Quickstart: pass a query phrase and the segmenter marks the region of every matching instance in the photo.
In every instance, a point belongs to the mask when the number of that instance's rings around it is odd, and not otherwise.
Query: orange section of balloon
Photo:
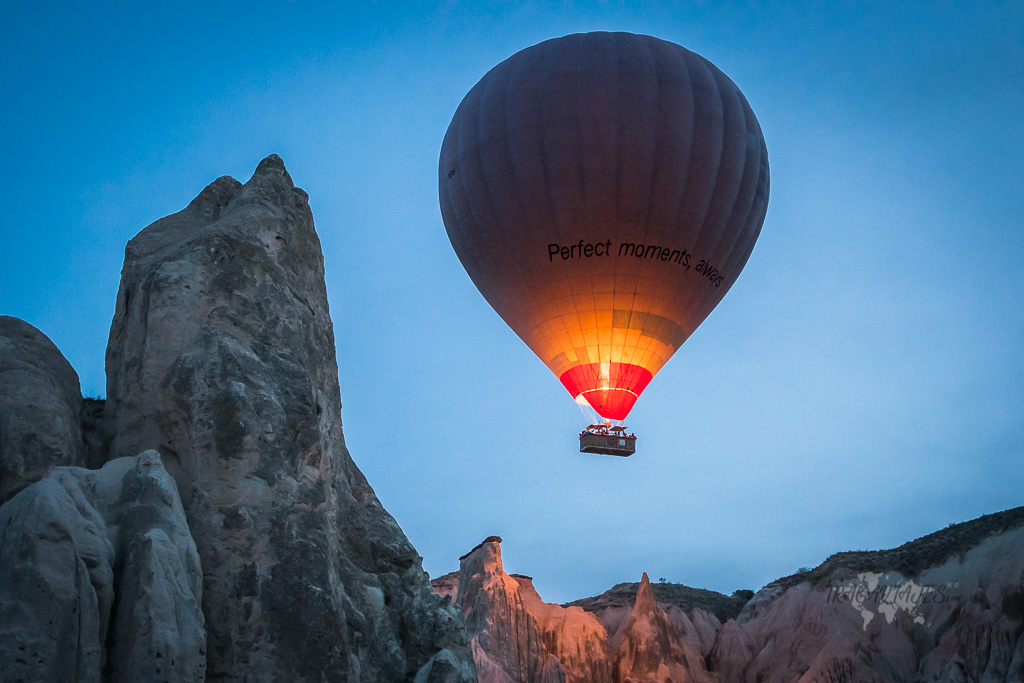
[[[556,38],[520,51],[488,72],[463,99],[444,137],[439,162],[440,209],[450,241],[473,282],[493,308],[554,373],[577,400],[585,399],[602,417],[623,420],[647,384],[727,293],[748,260],[767,211],[769,184],[767,153],[760,127],[745,98],[733,82],[706,59],[679,46],[653,37],[621,33],[588,33]]]

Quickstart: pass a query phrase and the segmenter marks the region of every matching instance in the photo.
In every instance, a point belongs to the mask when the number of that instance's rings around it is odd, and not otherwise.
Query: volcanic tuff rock
[[[472,637],[472,650],[480,681],[484,683],[503,683],[507,681],[537,681],[541,683],[553,683],[565,680],[565,672],[544,648],[537,619],[525,604],[519,583],[503,571],[499,541],[487,539],[461,559],[457,601],[465,615],[467,628]]]
[[[680,632],[671,622],[667,614],[657,605],[647,574],[644,572],[633,608],[628,618],[611,639],[614,666],[613,681],[686,681],[691,679],[684,663],[684,650]]]
[[[85,465],[79,417],[82,402],[78,375],[53,343],[41,332],[24,321],[8,316],[0,316],[0,504],[29,484],[40,479],[52,467],[62,465]]]
[[[520,585],[520,594],[527,609],[535,616],[541,629],[541,636],[545,649],[557,659],[565,670],[567,681],[571,683],[606,683],[611,680],[607,657],[608,641],[606,630],[598,618],[578,607],[565,607],[544,602],[535,588],[531,577],[514,574],[510,576]]]
[[[306,193],[294,186],[279,157],[269,156],[245,185],[226,177],[213,181],[188,207],[147,227],[128,243],[107,354],[108,391],[103,419],[112,458],[154,447],[177,482],[204,571],[203,607],[208,634],[209,680],[384,681],[419,680],[469,681],[474,673],[460,613],[432,593],[421,560],[348,455],[342,432],[333,329],[328,310],[322,255]]]
[[[204,621],[200,606],[203,575],[174,483],[161,464],[159,454],[149,450],[135,457],[120,458],[95,471],[74,467],[57,467],[0,507],[0,672],[4,681],[203,681],[206,666]]]
[[[474,661],[481,681],[592,682],[873,681],[1024,681],[1024,507],[983,517],[886,551],[839,553],[818,567],[771,583],[749,600],[672,584],[621,584],[603,594],[564,606],[543,603],[528,576],[505,574],[498,537],[490,537],[461,559],[460,571],[435,580],[433,595],[416,553],[353,463],[342,438],[333,332],[327,309],[322,257],[304,192],[294,187],[279,158],[271,156],[244,186],[227,177],[210,184],[184,211],[152,224],[129,243],[107,358],[109,401],[81,400],[75,373],[46,337],[24,322],[0,316],[0,502],[0,592],[0,678],[30,681],[232,680],[465,682],[475,679]]]
[[[840,553],[813,570],[781,579],[760,590],[737,618],[721,629],[709,658],[710,669],[720,673],[722,681],[961,681],[1024,681],[1024,508],[1018,508],[950,527],[890,551]]]
[[[85,466],[91,469],[99,469],[106,461],[106,444],[104,439],[103,416],[105,401],[101,399],[83,398],[81,412],[81,429],[85,461]]]
[[[461,559],[460,572],[442,576],[432,582],[435,592],[455,599],[465,613],[480,681],[502,683],[507,681],[538,682],[561,679],[572,683],[621,683],[625,682],[711,680],[705,670],[699,632],[680,609],[680,614],[687,627],[681,629],[680,622],[657,604],[646,574],[639,587],[635,605],[601,603],[608,622],[576,605],[562,606],[543,602],[529,576],[504,573],[499,539],[492,536]],[[708,614],[695,608],[692,613],[699,623]],[[703,635],[709,649],[713,633]]]
[[[704,680],[706,658],[712,647],[717,633],[722,625],[721,621],[738,615],[746,601],[742,597],[724,595],[713,591],[669,583],[648,583],[650,591],[659,608],[668,617],[679,636],[679,646],[690,674],[697,680]],[[597,596],[574,601],[568,605],[580,607],[600,618],[608,633],[614,636],[622,630],[635,610],[635,604],[644,582],[638,583],[622,583]],[[669,650],[675,650],[675,644],[668,643]],[[676,661],[674,656],[669,656],[665,661]],[[651,618],[658,619],[656,611]]]
[[[529,577],[504,574],[497,542],[485,542],[463,559],[460,571],[433,580],[437,593],[458,597],[467,616],[482,681],[539,681],[551,656],[557,658],[569,681],[748,683],[797,681],[801,683],[906,682],[1024,682],[1024,506],[953,526],[889,551],[837,553],[817,568],[774,581],[747,601],[739,591],[734,597],[674,584],[651,584],[645,574],[640,584],[621,584],[601,595],[562,607],[542,602]],[[542,648],[531,646],[535,627],[541,631]]]

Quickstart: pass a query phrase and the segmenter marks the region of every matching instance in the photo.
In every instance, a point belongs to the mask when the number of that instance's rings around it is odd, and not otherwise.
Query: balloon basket
[[[625,427],[615,427],[609,428],[602,425],[593,425],[580,433],[580,452],[625,457],[629,457],[635,453],[636,435],[625,433]]]

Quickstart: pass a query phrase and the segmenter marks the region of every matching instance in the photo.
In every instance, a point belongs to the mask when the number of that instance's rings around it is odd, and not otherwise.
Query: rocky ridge
[[[710,669],[720,672],[721,680],[888,681],[1024,681],[1024,508],[1017,508],[949,527],[889,551],[838,553],[813,570],[771,583],[756,594],[737,618],[720,631],[709,659]]]
[[[1002,681],[1008,683],[1024,682],[1024,506],[953,526],[891,550],[837,553],[814,569],[774,581],[748,599],[739,594],[728,596],[672,584],[651,584],[645,573],[639,584],[620,584],[601,595],[560,606],[543,603],[528,576],[504,574],[498,538],[493,537],[463,558],[459,571],[434,579],[433,588],[475,615],[468,625],[482,681],[547,681],[535,673],[543,661],[548,671],[558,671],[550,657],[557,659],[568,681],[746,683],[795,681],[802,683]],[[543,647],[539,652],[518,647],[508,640],[509,621],[538,625]],[[503,591],[463,588],[467,579],[480,586],[477,576],[486,576]],[[520,653],[514,669],[489,653],[510,650]]]
[[[646,574],[642,577],[634,604],[612,604],[612,600],[602,601],[600,610],[588,611],[576,604],[562,606],[543,602],[529,576],[504,572],[499,537],[490,537],[461,559],[459,572],[438,577],[431,583],[438,594],[453,600],[465,614],[480,682],[485,683],[505,683],[509,681],[565,681],[569,683],[621,683],[625,681],[687,681],[705,675],[704,651],[710,649],[712,636],[694,627],[690,617],[677,608],[675,615],[658,603]],[[697,623],[719,625],[716,617],[696,608],[691,613]]]

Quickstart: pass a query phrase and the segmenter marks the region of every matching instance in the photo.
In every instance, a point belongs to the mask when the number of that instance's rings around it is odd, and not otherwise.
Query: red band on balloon
[[[560,380],[574,398],[582,394],[599,415],[608,419],[619,420],[625,419],[640,394],[646,387],[653,377],[652,373],[639,365],[623,363],[593,363],[574,366],[561,375]]]

